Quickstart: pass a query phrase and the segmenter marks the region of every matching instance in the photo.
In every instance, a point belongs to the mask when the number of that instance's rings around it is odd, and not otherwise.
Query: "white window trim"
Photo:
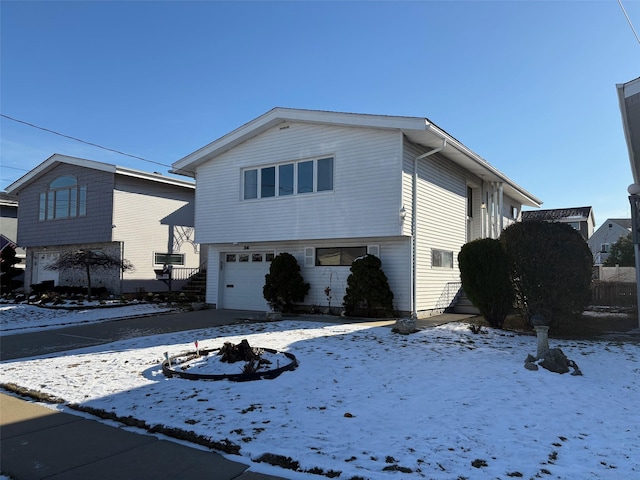
[[[163,263],[156,263],[157,256],[160,255],[180,255],[182,258],[182,263],[178,264],[173,264],[171,265],[181,266],[185,266],[186,262],[186,255],[183,253],[178,253],[158,252],[154,252],[153,258],[154,264],[154,266],[161,266],[165,264]]]
[[[304,250],[304,266],[307,267],[314,267],[315,265],[315,247],[305,247]]]
[[[287,161],[276,163],[242,168],[240,176],[241,190],[240,194],[241,201],[248,201],[263,200],[275,198],[282,198],[321,193],[332,193],[335,189],[335,155],[331,154],[292,161]],[[298,164],[313,161],[313,192],[298,193]],[[332,181],[333,189],[318,191],[318,160],[329,159],[333,160]],[[286,195],[279,195],[279,167],[285,165],[293,164],[293,193]],[[261,189],[262,169],[275,167],[275,184],[274,188],[275,194],[269,197],[262,197]],[[257,173],[257,198],[245,198],[245,172],[255,170]]]
[[[377,257],[378,258],[380,258],[380,246],[378,245],[368,245],[367,248],[367,254],[373,255]]]

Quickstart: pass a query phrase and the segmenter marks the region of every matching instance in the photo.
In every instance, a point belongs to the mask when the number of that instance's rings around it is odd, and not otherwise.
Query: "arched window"
[[[60,176],[53,180],[49,185],[48,191],[40,194],[39,199],[39,220],[50,220],[82,216],[86,215],[86,186],[79,186],[76,178],[72,176]]]

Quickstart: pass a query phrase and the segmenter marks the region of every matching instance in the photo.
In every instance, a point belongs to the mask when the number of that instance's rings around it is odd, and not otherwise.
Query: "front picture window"
[[[315,265],[318,266],[351,266],[354,260],[367,254],[367,248],[363,246],[364,247],[341,247],[319,248],[315,249],[316,256]]]
[[[38,218],[41,221],[77,217],[86,215],[86,209],[87,187],[78,185],[76,178],[71,176],[62,176],[53,180],[49,185],[49,189],[45,192],[39,194],[38,209],[39,207]]]
[[[334,158],[328,157],[314,160],[303,160],[298,162],[247,169],[242,172],[242,199],[249,200],[263,198],[269,198],[312,193],[334,191]]]

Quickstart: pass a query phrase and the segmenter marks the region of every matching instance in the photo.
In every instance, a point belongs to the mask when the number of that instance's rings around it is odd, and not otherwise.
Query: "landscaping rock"
[[[560,348],[553,348],[555,349],[550,349],[543,359],[539,364],[542,367],[550,371],[557,373],[563,374],[569,372],[569,367],[568,360]]]
[[[235,345],[229,342],[225,342],[223,346],[219,351],[218,355],[221,355],[220,362],[233,363],[241,361],[247,362],[260,360],[260,355],[251,347],[246,339],[243,339],[239,344]]]
[[[416,326],[416,321],[411,318],[400,318],[396,320],[395,328],[398,333],[405,334],[409,334],[413,333],[417,331]]]

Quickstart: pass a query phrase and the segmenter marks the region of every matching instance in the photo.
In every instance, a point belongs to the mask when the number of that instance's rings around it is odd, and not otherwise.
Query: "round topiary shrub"
[[[475,240],[462,246],[458,259],[461,276],[462,286],[466,295],[490,325],[495,328],[502,328],[506,317],[513,308],[514,297],[509,274],[509,261],[506,253],[500,241],[495,239],[486,238]]]
[[[524,321],[528,323],[532,315],[542,315],[550,326],[559,327],[567,324],[577,315],[583,312],[590,299],[590,288],[592,276],[593,258],[585,239],[573,228],[567,224],[532,221],[526,221],[513,224],[504,230],[500,239],[504,246],[510,261],[511,279],[515,294],[516,304],[522,315]]]
[[[381,263],[380,259],[373,255],[368,254],[355,260],[350,269],[351,273],[347,279],[346,295],[344,296],[343,303],[346,315],[353,315],[357,313],[359,309],[365,309],[369,317],[384,314],[391,314],[393,311],[393,293],[389,286],[387,278],[381,268]]]
[[[265,284],[263,288],[263,295],[271,307],[275,310],[286,312],[292,311],[294,304],[303,301],[310,288],[310,284],[305,282],[300,272],[300,268],[295,257],[290,254],[285,252],[276,256],[271,263],[269,272],[265,277]]]

